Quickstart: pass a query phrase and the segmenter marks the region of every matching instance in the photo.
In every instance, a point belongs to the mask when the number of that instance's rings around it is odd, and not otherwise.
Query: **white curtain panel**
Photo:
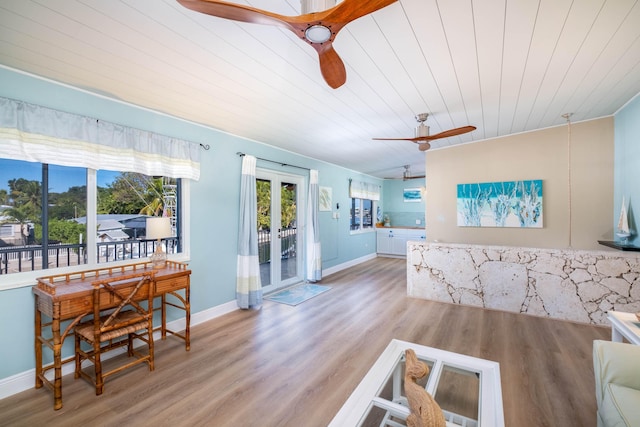
[[[318,223],[319,197],[318,170],[310,170],[309,194],[307,202],[307,211],[305,244],[306,248],[306,280],[312,282],[320,281],[322,278],[322,270],[321,247]]]
[[[238,306],[243,309],[262,306],[262,288],[261,284],[258,251],[257,218],[256,166],[256,157],[244,154],[242,164],[240,205],[239,220],[237,272],[236,297]]]
[[[0,158],[6,158],[67,166],[91,168],[91,169],[136,172],[152,176],[163,176],[198,180],[200,175],[200,144],[120,125],[97,119],[64,112],[16,100],[0,97]]]

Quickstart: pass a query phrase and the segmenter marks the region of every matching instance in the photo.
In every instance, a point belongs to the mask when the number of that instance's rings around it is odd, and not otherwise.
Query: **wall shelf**
[[[636,251],[640,252],[640,247],[630,244],[624,244],[620,242],[616,241],[610,241],[598,240],[598,243],[605,246],[616,249],[624,251]]]

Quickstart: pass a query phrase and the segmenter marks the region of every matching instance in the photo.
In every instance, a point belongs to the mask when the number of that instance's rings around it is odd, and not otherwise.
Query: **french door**
[[[303,177],[258,169],[256,173],[256,180],[258,228],[258,244],[261,280],[263,292],[266,293],[301,281],[303,269],[302,258],[302,223],[303,213],[300,208],[304,206],[303,199]]]

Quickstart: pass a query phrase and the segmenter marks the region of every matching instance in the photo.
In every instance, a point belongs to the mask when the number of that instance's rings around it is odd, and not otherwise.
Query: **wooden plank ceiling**
[[[331,89],[321,77],[316,51],[286,30],[270,26],[230,21],[194,12],[171,0],[0,0],[0,64],[219,129],[226,132],[379,177],[402,177],[403,165],[410,165],[413,175],[424,174],[424,155],[412,142],[372,141],[373,137],[413,137],[417,113],[428,112],[431,134],[471,124],[478,128],[471,134],[434,141],[433,149],[564,124],[563,113],[573,113],[572,122],[612,115],[640,91],[640,4],[631,0],[401,0],[347,25],[338,35],[333,45],[346,65],[347,82],[338,89]],[[241,3],[287,16],[301,13],[298,0],[251,0]],[[224,141],[210,141],[213,150]]]

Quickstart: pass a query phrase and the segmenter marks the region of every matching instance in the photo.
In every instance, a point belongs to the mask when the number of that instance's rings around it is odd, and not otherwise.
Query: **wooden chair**
[[[141,363],[148,363],[150,372],[154,370],[153,313],[153,281],[154,271],[145,271],[113,279],[106,278],[92,283],[93,289],[92,294],[93,316],[91,320],[79,324],[74,328],[75,336],[75,378],[83,377],[96,386],[96,395],[102,394],[105,379],[109,376]],[[126,347],[128,356],[135,358],[106,372],[102,371],[102,354],[121,347]],[[147,352],[140,352],[132,346],[135,339],[143,341],[148,347]],[[94,364],[94,376],[84,371],[81,365],[85,360]],[[81,344],[84,341],[92,347],[85,351]]]

